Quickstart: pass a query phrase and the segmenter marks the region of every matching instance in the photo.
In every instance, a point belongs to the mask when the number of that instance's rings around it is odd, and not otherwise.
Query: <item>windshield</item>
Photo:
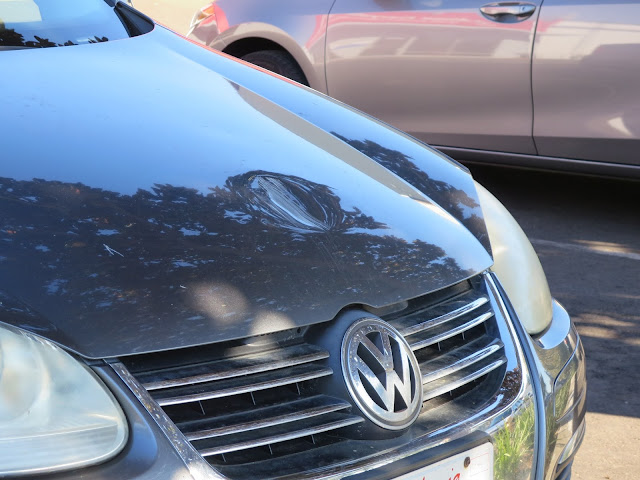
[[[112,6],[108,5],[104,0],[0,0],[0,49],[33,48],[53,47],[102,42],[130,37],[127,30]]]

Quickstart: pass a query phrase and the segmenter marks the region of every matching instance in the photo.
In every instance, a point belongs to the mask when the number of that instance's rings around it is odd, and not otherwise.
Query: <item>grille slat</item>
[[[395,323],[395,326],[402,335],[406,337],[438,326],[447,323],[465,315],[481,307],[489,302],[489,299],[483,295],[471,300],[468,296],[447,304],[446,306],[454,309],[425,321],[419,321],[415,323],[417,317],[424,315],[424,312],[418,312]],[[427,309],[428,314],[432,315],[435,313]]]
[[[482,365],[474,365],[470,368],[463,369],[433,382],[423,385],[423,402],[436,397],[450,392],[468,384],[499,368],[506,363],[507,359],[503,357]]]
[[[248,412],[243,412],[230,415],[180,423],[177,425],[189,440],[198,440],[215,436],[234,434],[270,427],[276,425],[288,423],[350,408],[350,403],[324,395],[319,395],[299,400],[261,408],[257,408]]]
[[[151,396],[162,406],[172,405],[232,396],[244,393],[248,393],[301,382],[331,375],[333,373],[332,369],[312,364],[305,364],[296,366],[247,376],[197,384],[193,386],[182,386],[153,392]]]
[[[445,324],[439,325],[431,330],[425,331],[421,331],[420,334],[428,333],[428,337],[417,339],[409,338],[408,341],[411,348],[414,351],[433,345],[465,332],[483,323],[487,320],[493,317],[493,312],[489,311],[464,322],[460,322],[460,318],[455,318],[456,322],[452,320]],[[449,324],[456,323],[453,325]]]
[[[312,345],[306,344],[300,344],[276,350],[272,349],[264,352],[232,358],[226,358],[210,362],[167,369],[150,371],[139,374],[137,378],[148,391],[219,380],[269,371],[324,359],[328,357],[328,352]]]
[[[329,431],[353,425],[364,421],[361,417],[353,415],[331,413],[324,415],[300,421],[290,425],[278,425],[259,432],[257,436],[250,432],[244,432],[233,436],[234,443],[229,443],[229,436],[211,438],[193,443],[203,456],[211,456],[274,444],[310,436]]]
[[[485,336],[476,340],[426,362],[420,364],[423,384],[429,383],[466,368],[491,356],[503,349],[502,341]]]

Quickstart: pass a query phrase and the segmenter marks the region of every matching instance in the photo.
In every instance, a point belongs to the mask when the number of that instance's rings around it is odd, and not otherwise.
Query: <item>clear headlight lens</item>
[[[115,399],[92,371],[58,347],[47,341],[15,328],[0,325],[0,476],[29,474],[58,471],[102,462],[118,453],[127,441],[128,429],[125,417]]]
[[[550,324],[552,317],[552,299],[544,272],[537,255],[522,229],[503,205],[490,193],[483,186],[476,184],[487,227],[493,252],[494,264],[492,268],[506,292],[521,322],[529,334],[536,334],[542,332]]]

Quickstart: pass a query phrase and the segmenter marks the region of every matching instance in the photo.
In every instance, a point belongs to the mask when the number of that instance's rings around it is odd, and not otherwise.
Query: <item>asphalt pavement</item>
[[[470,165],[475,178],[486,187],[508,208],[530,238],[545,270],[552,293],[567,309],[576,323],[586,350],[588,387],[587,402],[587,431],[584,442],[574,463],[573,478],[595,480],[605,479],[626,480],[640,477],[640,182]]]

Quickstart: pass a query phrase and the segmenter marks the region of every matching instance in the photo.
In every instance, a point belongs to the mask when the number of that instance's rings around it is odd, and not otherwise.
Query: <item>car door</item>
[[[532,71],[534,107],[534,139],[540,155],[639,165],[640,158],[640,1],[599,2],[580,0],[545,0],[541,10],[535,44]]]
[[[329,17],[326,50],[326,73],[329,94],[434,145],[535,154],[532,136],[532,114],[530,65],[536,19],[541,1],[493,3],[481,0],[336,0]]]

